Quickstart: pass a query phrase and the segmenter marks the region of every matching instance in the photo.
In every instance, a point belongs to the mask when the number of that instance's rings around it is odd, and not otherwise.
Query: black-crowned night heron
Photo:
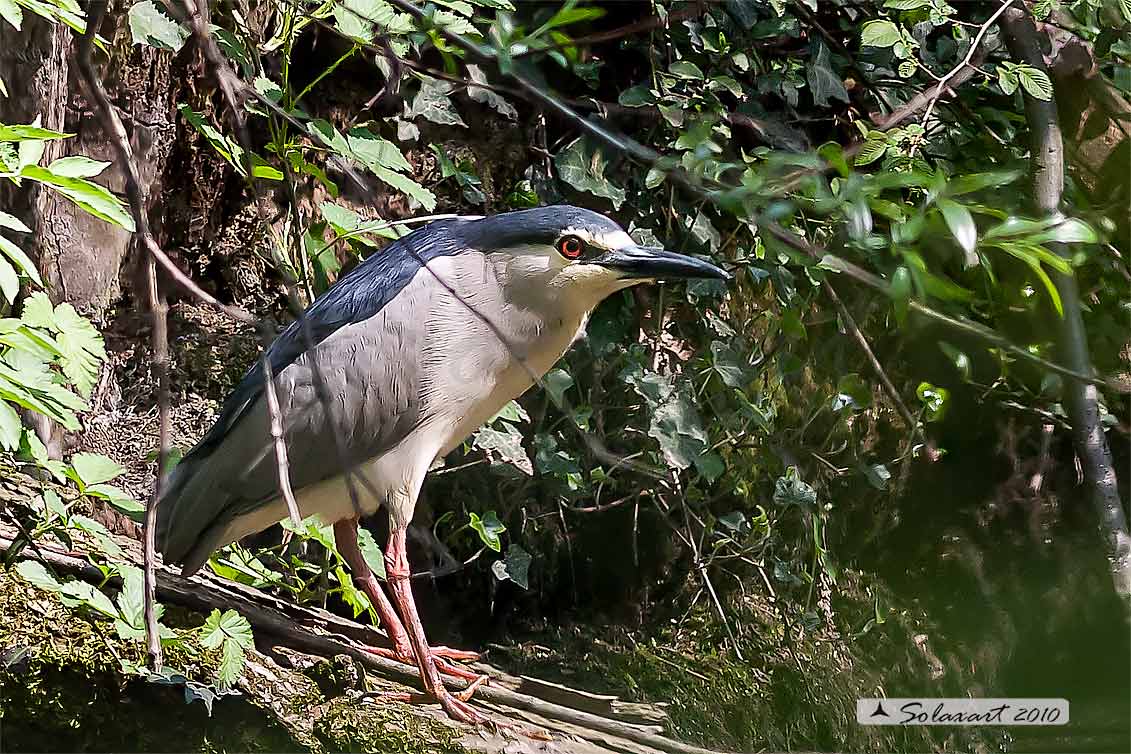
[[[475,655],[428,646],[410,588],[405,536],[427,470],[549,370],[582,332],[591,310],[607,296],[626,287],[663,278],[728,278],[718,267],[688,256],[639,246],[616,223],[597,213],[570,206],[552,206],[486,217],[439,220],[400,239],[360,264],[310,306],[303,319],[284,330],[267,352],[285,428],[290,480],[302,516],[317,515],[334,526],[336,545],[374,607],[393,644],[392,656],[418,665],[427,691],[456,719],[481,723],[485,718],[443,687],[440,675],[475,676],[447,661]],[[157,543],[167,562],[182,563],[186,575],[196,571],[216,549],[279,522],[289,513],[280,491],[262,363],[256,362],[226,402],[214,426],[171,472],[158,505]],[[357,514],[350,486],[364,516],[386,507],[391,519],[384,567],[396,610],[363,558],[357,542]]]

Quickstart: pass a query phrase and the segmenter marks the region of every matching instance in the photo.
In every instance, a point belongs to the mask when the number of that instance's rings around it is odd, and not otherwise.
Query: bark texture
[[[1131,539],[1126,518],[1118,492],[1112,457],[1100,418],[1098,388],[1079,380],[1067,379],[1064,400],[1072,424],[1075,447],[1086,477],[1087,492],[1095,509],[1106,544],[1110,567],[1116,591],[1125,604],[1131,606]],[[1064,147],[1055,95],[1047,102],[1025,94],[1025,99],[1031,144],[1031,161],[1036,209],[1047,217],[1059,215],[1065,175]],[[1081,309],[1079,291],[1074,277],[1053,271],[1052,275],[1062,301],[1064,314],[1057,322],[1061,361],[1076,372],[1091,373],[1092,367]],[[1039,32],[1034,21],[1027,11],[1010,7],[1000,19],[1006,43],[1014,59],[1048,72],[1048,67],[1041,49]],[[1063,245],[1054,245],[1055,251],[1065,257],[1071,256]]]

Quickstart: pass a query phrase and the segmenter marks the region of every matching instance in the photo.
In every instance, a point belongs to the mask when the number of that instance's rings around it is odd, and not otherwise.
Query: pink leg
[[[415,654],[407,632],[380,584],[365,560],[358,545],[356,519],[347,519],[334,524],[335,542],[340,553],[350,567],[355,581],[368,596],[376,611],[381,625],[388,635],[394,646],[392,650],[374,647],[366,648],[371,653],[408,664],[415,664]],[[473,661],[479,659],[479,654],[437,646],[430,651],[438,670],[445,675],[473,683],[481,677],[476,673],[448,662],[447,659]]]
[[[420,621],[411,590],[409,565],[407,556],[405,528],[397,527],[391,531],[385,559],[387,580],[391,587],[393,596],[404,620],[426,691],[439,702],[448,715],[458,721],[474,724],[489,723],[489,719],[477,711],[464,700],[453,695],[443,686],[433,653],[427,642],[423,627]]]

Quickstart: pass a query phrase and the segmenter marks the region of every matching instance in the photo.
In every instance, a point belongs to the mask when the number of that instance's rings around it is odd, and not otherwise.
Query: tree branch
[[[1131,609],[1131,536],[1118,492],[1111,454],[1100,418],[1098,391],[1094,384],[1080,379],[1070,379],[1065,386],[1067,407],[1077,451],[1105,539],[1109,565],[1116,592],[1126,608]],[[1059,216],[1064,182],[1064,147],[1059,125],[1055,96],[1046,101],[1035,98],[1026,92],[1024,98],[1030,133],[1030,154],[1035,202],[1039,211],[1051,217]],[[1063,315],[1057,322],[1060,355],[1075,372],[1089,374],[1092,368],[1076,278],[1053,270],[1052,275],[1063,305]],[[1024,10],[1011,8],[1002,15],[1000,24],[1012,57],[1048,74],[1034,19]],[[1071,256],[1063,244],[1052,244],[1053,250],[1067,258]]]

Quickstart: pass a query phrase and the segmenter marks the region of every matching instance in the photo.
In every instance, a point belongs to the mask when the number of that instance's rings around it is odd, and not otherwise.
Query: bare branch
[[[1065,396],[1077,452],[1106,543],[1107,554],[1116,592],[1127,609],[1131,610],[1131,536],[1118,492],[1116,475],[1100,416],[1098,391],[1091,381],[1072,379],[1065,386]],[[1037,209],[1050,217],[1059,216],[1064,182],[1064,145],[1060,130],[1055,96],[1043,101],[1025,92],[1024,97],[1030,132],[1030,156]],[[1051,274],[1062,301],[1063,315],[1057,320],[1060,355],[1078,373],[1092,372],[1092,366],[1076,278],[1053,270]],[[1011,9],[1002,16],[1001,25],[1010,53],[1018,60],[1048,74],[1034,21],[1026,10]],[[1067,258],[1072,256],[1063,244],[1051,244],[1057,253]]]
[[[121,119],[95,71],[92,59],[94,41],[107,9],[107,3],[91,2],[88,6],[86,29],[80,40],[77,53],[77,62],[89,94],[96,106],[125,175],[126,191],[137,233],[148,253],[147,258],[147,274],[152,325],[152,343],[154,358],[151,368],[158,380],[159,431],[160,445],[152,496],[147,505],[144,523],[144,614],[149,660],[155,672],[161,671],[163,659],[155,608],[156,572],[156,550],[155,546],[156,512],[169,452],[170,440],[167,319],[167,310],[158,290],[155,259],[162,258],[176,269],[160,249],[153,237],[148,222],[136,161]]]

